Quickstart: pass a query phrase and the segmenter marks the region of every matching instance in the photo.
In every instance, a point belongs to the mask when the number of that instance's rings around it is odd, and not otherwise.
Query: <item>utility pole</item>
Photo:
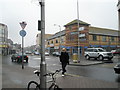
[[[41,83],[40,88],[41,90],[45,90],[46,88],[46,76],[44,76],[46,73],[46,68],[45,55],[45,0],[41,0],[40,2],[39,0],[39,3],[41,7],[41,57],[40,70],[40,85]]]
[[[77,17],[78,29],[78,62],[80,59],[80,49],[79,44],[80,46],[79,37],[79,5],[78,0],[77,1]]]

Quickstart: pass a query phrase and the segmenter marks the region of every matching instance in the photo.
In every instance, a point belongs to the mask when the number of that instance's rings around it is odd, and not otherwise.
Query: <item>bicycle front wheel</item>
[[[54,88],[54,90],[62,90],[61,87],[60,89],[58,85],[55,85]]]
[[[37,82],[33,81],[31,81],[28,83],[27,90],[40,90],[40,86]]]

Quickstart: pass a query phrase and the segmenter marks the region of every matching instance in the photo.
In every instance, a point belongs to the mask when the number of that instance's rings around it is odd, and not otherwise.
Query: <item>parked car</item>
[[[112,50],[110,51],[114,54],[112,55],[120,55],[120,49],[115,49],[117,50]]]
[[[104,60],[106,57],[109,61],[110,60],[113,58],[113,54],[111,52],[107,52],[107,51],[101,48],[87,48],[87,49],[84,54],[85,57],[88,61],[91,57],[92,58],[99,60]]]
[[[58,52],[53,52],[52,55],[54,56],[58,56],[56,57],[60,56],[60,53]]]
[[[34,52],[34,55],[40,55],[40,53],[38,52]]]
[[[32,52],[31,51],[27,51],[24,53],[28,54],[32,54]]]
[[[120,63],[118,63],[114,66],[114,70],[116,74],[120,74]]]
[[[22,62],[22,53],[17,53],[19,54],[13,54],[11,57],[12,63],[14,61],[18,62]],[[25,53],[23,54],[24,60],[26,60],[27,63],[28,61],[28,57]]]
[[[49,56],[49,53],[47,52],[45,52],[45,56]]]

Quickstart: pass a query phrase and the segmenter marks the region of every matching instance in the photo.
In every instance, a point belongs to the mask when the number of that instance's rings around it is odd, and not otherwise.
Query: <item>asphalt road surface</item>
[[[75,76],[81,76],[88,77],[96,79],[101,80],[112,82],[119,82],[120,84],[120,75],[115,74],[113,68],[115,64],[116,63],[108,63],[104,64],[97,65],[85,66],[74,66],[68,65],[67,68],[67,74]],[[57,57],[51,56],[47,56],[45,57],[46,59],[47,67],[47,71],[55,71],[56,69],[60,69],[61,67],[61,63],[60,65],[59,58]],[[29,56],[29,61],[28,63],[24,63],[24,67],[30,67],[38,69],[40,69],[40,56]],[[19,64],[15,62],[11,62],[10,56],[6,56],[8,57],[3,57],[4,61],[3,60],[3,64],[10,65],[20,65],[22,68],[21,64]]]

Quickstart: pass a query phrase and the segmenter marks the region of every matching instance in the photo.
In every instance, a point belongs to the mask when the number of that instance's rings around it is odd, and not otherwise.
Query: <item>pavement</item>
[[[79,66],[87,66],[100,64],[109,63],[113,63],[115,61],[112,61],[115,60],[117,60],[117,63],[120,59],[120,56],[115,56],[113,57],[113,60],[102,60],[104,61],[98,61],[93,59],[89,60],[84,59],[84,57],[80,57],[80,60],[70,60],[70,65]]]
[[[89,60],[84,59],[84,57],[80,57],[80,59],[78,60],[70,60],[70,64],[69,62],[70,65],[79,66],[87,66],[92,65],[103,64],[105,62],[101,61],[97,61],[93,59]]]
[[[101,61],[89,60],[78,60],[80,61],[75,60],[74,61],[70,61],[70,65],[79,66],[87,66],[92,65],[103,64],[105,62]]]

